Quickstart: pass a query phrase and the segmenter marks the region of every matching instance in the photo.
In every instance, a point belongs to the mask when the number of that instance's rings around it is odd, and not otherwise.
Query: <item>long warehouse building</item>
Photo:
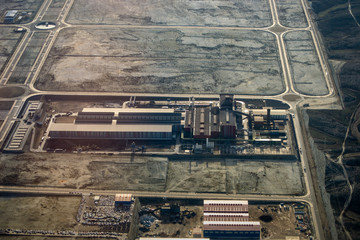
[[[172,140],[173,138],[174,132],[178,131],[184,118],[182,112],[175,112],[174,109],[160,109],[112,108],[85,108],[83,111],[78,113],[78,115],[74,121],[70,123],[57,123],[56,119],[49,124],[49,134],[50,138],[63,139],[116,139],[123,140],[127,139],[140,140]]]

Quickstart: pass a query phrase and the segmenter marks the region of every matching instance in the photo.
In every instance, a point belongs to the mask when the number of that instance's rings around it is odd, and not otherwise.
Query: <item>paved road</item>
[[[309,31],[314,39],[314,43],[319,59],[329,90],[329,94],[325,96],[313,96],[312,99],[324,99],[335,96],[334,86],[333,81],[328,73],[329,67],[321,47],[319,37],[310,16],[308,9],[308,4],[306,0],[301,0],[309,26],[305,28],[289,28],[285,27],[280,23],[275,0],[269,0],[273,23],[270,27],[264,28],[210,27],[188,26],[141,26],[113,25],[72,25],[65,22],[66,17],[70,10],[74,0],[67,0],[59,15],[56,20],[57,28],[48,32],[50,33],[42,49],[29,74],[25,84],[32,93],[32,95],[24,96],[16,102],[10,112],[7,120],[0,131],[2,141],[12,120],[16,119],[16,113],[23,102],[30,96],[37,94],[62,95],[68,95],[70,93],[58,91],[40,91],[35,88],[34,84],[47,57],[61,29],[73,27],[94,28],[185,28],[199,29],[201,28],[222,29],[251,30],[259,30],[271,32],[276,36],[281,63],[284,74],[284,80],[286,88],[284,92],[276,96],[240,95],[236,95],[235,98],[254,99],[270,99],[284,101],[283,96],[289,94],[295,94],[301,97],[298,102],[286,102],[290,105],[290,109],[295,115],[294,124],[299,148],[304,152],[306,151],[296,109],[296,104],[300,104],[305,95],[299,93],[295,90],[290,67],[284,41],[284,34],[293,30],[300,30]],[[143,192],[133,192],[135,196],[152,197],[165,197],[211,199],[239,199],[258,200],[289,201],[303,201],[308,203],[311,208],[312,216],[318,239],[324,239],[324,235],[322,231],[321,225],[317,211],[317,204],[315,198],[311,175],[304,171],[305,184],[307,191],[305,196],[252,195],[236,195],[214,194],[190,193],[165,193]],[[21,26],[27,29],[27,31],[1,76],[0,85],[5,85],[20,58],[25,50],[35,31],[41,31],[35,29],[34,25],[42,19],[51,4],[52,0],[45,0],[42,6],[32,22]],[[212,94],[200,95],[192,94],[174,94],[170,96],[166,94],[126,93],[121,93],[73,92],[70,95],[122,96],[129,96],[134,95],[138,96],[183,97],[195,97],[196,99],[207,98],[218,99],[218,94]],[[74,189],[42,188],[10,187],[0,186],[0,191],[7,192],[39,193],[44,194],[67,194]],[[301,159],[302,167],[310,170],[306,154],[302,154]],[[107,191],[103,190],[94,192],[94,194],[114,194],[119,191]],[[89,195],[91,190],[81,190],[82,193]],[[1,25],[8,26],[14,27],[14,25]]]

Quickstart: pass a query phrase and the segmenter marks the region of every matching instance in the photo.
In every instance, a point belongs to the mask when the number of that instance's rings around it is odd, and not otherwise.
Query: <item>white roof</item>
[[[217,221],[203,221],[203,225],[212,225],[216,224],[217,225],[225,225],[223,226],[229,225],[233,226],[236,225],[241,226],[246,225],[250,225],[254,226],[256,225],[260,225],[260,222],[248,221]]]
[[[170,109],[154,108],[83,108],[82,112],[110,112],[119,113],[117,112],[126,113],[132,113],[136,112],[147,113],[173,113],[174,111],[174,109]]]
[[[288,110],[280,109],[271,109],[270,112],[271,115],[286,115],[288,112]],[[254,115],[266,115],[267,113],[267,109],[251,109]]]
[[[248,205],[248,201],[234,200],[204,200],[204,205],[216,204],[229,205]]]
[[[114,123],[110,124],[85,124],[63,123],[52,123],[49,128],[49,131],[59,131],[88,132],[172,132],[172,125],[170,124],[132,124],[118,124]]]
[[[14,17],[17,13],[19,11],[15,10],[11,10],[7,11],[7,12],[5,16],[6,17]]]
[[[249,216],[249,214],[247,213],[218,213],[220,212],[214,213],[208,212],[204,212],[204,216],[227,216],[231,217],[234,216]]]

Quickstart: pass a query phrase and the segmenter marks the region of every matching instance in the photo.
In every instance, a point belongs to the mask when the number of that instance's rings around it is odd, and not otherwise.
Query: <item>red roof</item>
[[[220,205],[215,205],[211,204],[213,205],[204,205],[204,212],[222,212],[227,213],[231,212],[236,213],[247,213],[248,211],[248,205],[237,205],[233,204],[229,205],[225,205],[219,204]]]
[[[211,215],[207,216],[204,216],[204,221],[218,221],[222,222],[224,221],[233,222],[244,221],[248,221],[249,219],[249,217],[243,216],[223,216],[215,215],[217,216]]]
[[[230,222],[224,223],[225,222],[219,223],[208,223],[204,222],[203,229],[204,230],[226,231],[259,231],[261,230],[261,226],[259,222],[238,222],[234,223]]]

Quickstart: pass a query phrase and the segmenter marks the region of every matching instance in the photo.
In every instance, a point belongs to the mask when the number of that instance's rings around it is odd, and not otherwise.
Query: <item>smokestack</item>
[[[270,126],[270,111],[271,111],[269,107],[267,110],[267,127],[269,130]]]

